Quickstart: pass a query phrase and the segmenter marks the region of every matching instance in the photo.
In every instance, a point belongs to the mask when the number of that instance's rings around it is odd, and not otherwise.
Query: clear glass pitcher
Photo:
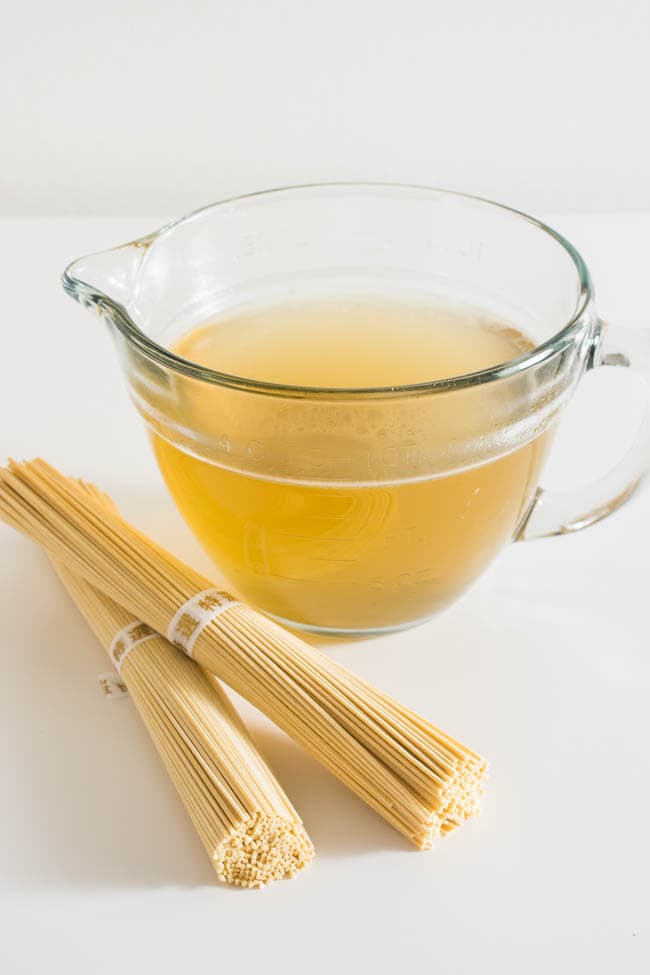
[[[287,188],[242,197],[209,206],[130,244],[74,261],[63,274],[63,286],[71,296],[100,314],[113,334],[133,401],[149,429],[160,468],[182,513],[242,598],[290,625],[334,633],[385,632],[421,621],[461,594],[507,542],[575,531],[605,516],[627,499],[647,469],[650,456],[650,425],[647,418],[630,453],[610,474],[590,488],[564,494],[548,493],[538,483],[553,428],[585,371],[602,365],[632,367],[647,375],[650,364],[650,332],[607,326],[596,315],[589,272],[573,246],[543,223],[516,211],[481,199],[427,188],[378,184],[335,184]],[[191,328],[247,303],[326,294],[412,295],[472,303],[517,326],[535,342],[535,348],[491,369],[437,381],[372,388],[314,388],[271,383],[206,368],[173,352],[176,341]],[[350,335],[350,355],[363,355]]]

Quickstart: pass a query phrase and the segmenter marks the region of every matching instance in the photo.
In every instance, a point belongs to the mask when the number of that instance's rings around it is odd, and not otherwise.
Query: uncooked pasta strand
[[[253,609],[211,589],[211,582],[156,545],[112,512],[106,512],[97,502],[43,461],[11,465],[0,474],[0,509],[6,521],[47,545],[76,572],[159,631],[170,634],[204,667],[258,707],[418,847],[428,849],[434,838],[452,830],[477,814],[487,763],[474,752]],[[214,617],[197,608],[196,594],[208,592],[203,604],[215,606]]]

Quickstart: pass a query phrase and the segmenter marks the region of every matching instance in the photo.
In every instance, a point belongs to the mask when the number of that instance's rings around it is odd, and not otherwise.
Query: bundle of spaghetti
[[[473,751],[248,606],[213,588],[208,580],[166,552],[111,511],[107,512],[81,489],[43,461],[39,460],[0,469],[0,515],[9,523],[41,543],[78,574],[168,638],[209,671],[250,701],[419,848],[428,849],[435,838],[452,830],[478,813],[487,762]]]
[[[117,668],[204,845],[220,880],[244,887],[259,887],[277,879],[293,876],[313,858],[313,847],[297,814],[255,746],[239,716],[216,680],[209,680],[199,667],[159,634],[53,558],[53,564],[71,596]],[[85,489],[101,503],[109,505],[109,500],[87,484]]]

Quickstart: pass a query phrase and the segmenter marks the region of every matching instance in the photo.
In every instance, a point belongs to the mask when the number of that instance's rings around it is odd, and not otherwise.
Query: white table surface
[[[256,893],[220,887],[129,700],[110,702],[102,697],[96,675],[109,669],[107,660],[34,546],[0,525],[0,889],[0,972],[15,973],[193,972],[379,972],[415,970],[442,973],[647,972],[650,961],[649,811],[650,665],[649,641],[650,495],[647,491],[605,522],[574,536],[512,546],[467,596],[428,625],[389,638],[331,644],[330,652],[488,756],[493,769],[482,817],[425,854],[415,852],[383,822],[253,710],[243,705],[261,746],[305,820],[320,856],[302,876]],[[142,528],[204,570],[208,564],[166,496],[137,416],[128,401],[109,340],[97,321],[62,294],[58,278],[65,263],[78,255],[132,238],[157,224],[140,218],[0,222],[3,292],[0,385],[0,457],[43,455],[67,472],[98,480]],[[596,278],[601,315],[625,324],[649,323],[646,292],[650,262],[650,215],[564,215],[549,218],[581,248]],[[554,484],[574,484],[602,471],[630,441],[644,393],[624,369],[588,377],[569,412],[548,476]]]

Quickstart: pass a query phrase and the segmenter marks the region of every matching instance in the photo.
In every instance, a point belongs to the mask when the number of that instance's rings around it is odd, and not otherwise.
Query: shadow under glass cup
[[[76,261],[64,274],[64,286],[74,297],[99,310],[112,328],[132,397],[149,430],[160,469],[181,512],[241,597],[282,621],[310,629],[338,633],[390,631],[424,620],[458,596],[511,539],[571,530],[607,514],[639,480],[639,454],[582,497],[551,498],[539,489],[539,478],[554,425],[584,370],[613,356],[602,348],[603,325],[596,316],[588,272],[577,252],[555,232],[525,215],[483,200],[426,188],[371,184],[336,184],[290,188],[248,196],[210,206],[129,245]],[[173,351],[180,338],[198,325],[248,306],[319,300],[328,295],[472,306],[524,333],[535,347],[511,361],[477,373],[414,385],[348,389],[282,385],[218,372],[184,359]],[[349,355],[364,355],[350,333]]]

